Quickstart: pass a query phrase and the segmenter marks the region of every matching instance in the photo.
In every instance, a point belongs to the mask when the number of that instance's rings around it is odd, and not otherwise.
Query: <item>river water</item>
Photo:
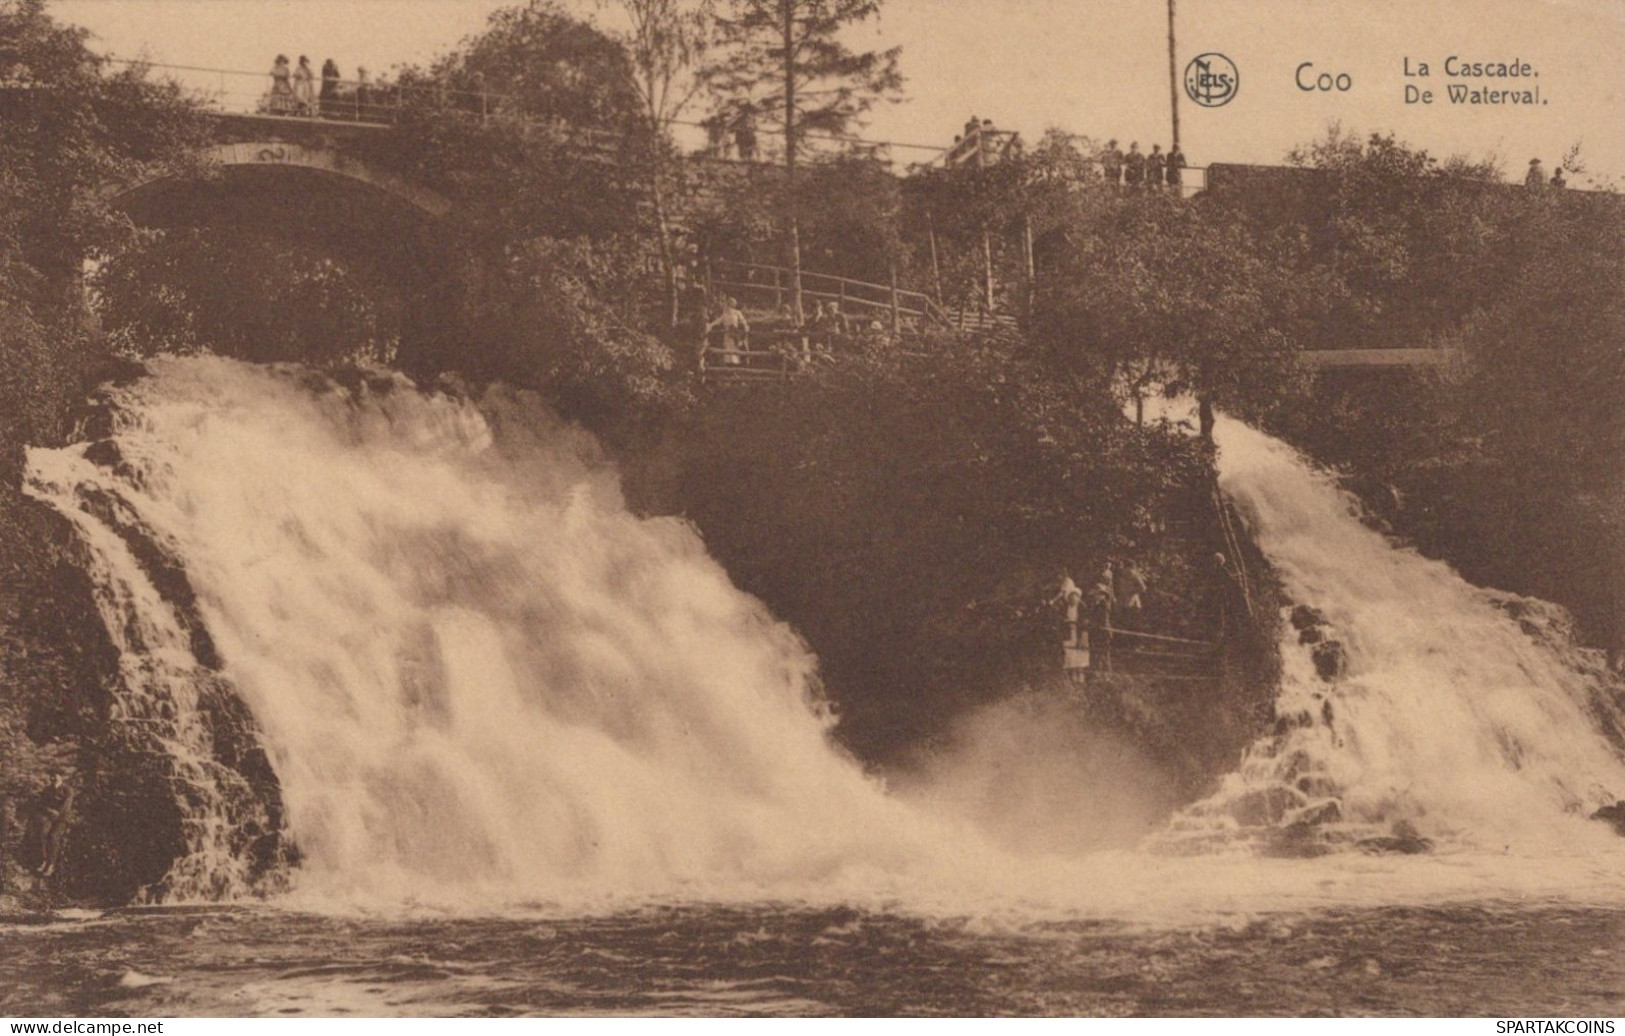
[[[264,908],[159,908],[29,928],[0,928],[8,953],[0,965],[0,1015],[141,1016],[873,1015],[1271,1016],[1275,1015],[1618,1016],[1625,1007],[1625,910],[1479,904],[1272,915],[1232,924],[1152,930],[1126,923],[1057,920],[1007,928],[982,916],[936,919],[843,907],[690,905],[590,916],[423,920],[336,918]]]
[[[1170,814],[1154,793],[1155,763],[1028,714],[988,709],[928,776],[886,784],[833,746],[808,646],[726,578],[685,522],[632,516],[592,443],[518,394],[493,391],[478,400],[424,393],[387,374],[332,381],[306,371],[194,358],[155,362],[153,376],[110,393],[111,449],[32,451],[28,489],[76,523],[124,671],[121,713],[172,760],[190,844],[149,907],[0,925],[0,1012],[30,1014],[1311,1014],[1619,1014],[1625,1006],[1625,842],[1586,816],[1625,794],[1625,763],[1601,730],[1622,720],[1597,654],[1574,647],[1559,609],[1481,590],[1363,526],[1344,493],[1281,444],[1231,421],[1221,423],[1221,481],[1296,603],[1312,606],[1347,663],[1336,679],[1321,679],[1297,631],[1285,625],[1278,723],[1205,800]],[[216,759],[206,691],[223,677],[247,705],[276,774],[299,862],[277,891],[257,886],[244,847],[267,820],[250,787]],[[153,580],[153,552],[185,570],[195,602]],[[1012,828],[1075,833],[1049,843],[1011,836]]]

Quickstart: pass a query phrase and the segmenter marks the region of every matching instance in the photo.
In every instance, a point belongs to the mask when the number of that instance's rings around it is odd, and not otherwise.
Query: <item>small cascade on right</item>
[[[1161,840],[1166,848],[1190,852],[1242,845],[1275,854],[1314,855],[1346,848],[1403,852],[1595,846],[1611,832],[1586,818],[1625,795],[1625,759],[1620,744],[1625,715],[1599,653],[1576,645],[1566,611],[1550,603],[1474,587],[1444,563],[1428,559],[1361,523],[1358,502],[1292,448],[1235,420],[1223,419],[1216,428],[1221,490],[1230,498],[1279,579],[1289,605],[1280,618],[1282,670],[1272,729],[1253,744],[1214,794],[1181,813]]]

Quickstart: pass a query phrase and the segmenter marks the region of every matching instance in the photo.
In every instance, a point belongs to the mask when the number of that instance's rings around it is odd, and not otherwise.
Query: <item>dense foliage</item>
[[[1053,670],[1058,613],[1048,605],[1064,568],[1084,581],[1112,557],[1147,563],[1173,513],[1182,513],[1210,470],[1211,456],[1196,439],[1161,425],[1137,430],[1098,391],[996,342],[945,339],[928,358],[882,352],[843,361],[823,377],[796,383],[781,391],[713,396],[682,441],[678,504],[704,530],[710,548],[742,586],[762,596],[809,638],[819,653],[830,691],[847,716],[843,734],[868,755],[900,751],[955,712]]]
[[[46,14],[43,0],[0,0],[0,257],[0,434],[4,470],[14,475],[23,443],[55,441],[62,433],[65,411],[82,393],[85,374],[97,364],[101,351],[77,327],[82,308],[75,281],[84,256],[127,239],[129,224],[107,202],[100,188],[152,168],[184,162],[202,133],[192,107],[173,87],[150,81],[139,66],[115,69],[88,49],[84,31],[60,25]]]

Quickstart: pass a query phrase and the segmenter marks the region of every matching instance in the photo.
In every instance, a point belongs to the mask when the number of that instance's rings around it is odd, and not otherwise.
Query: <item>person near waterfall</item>
[[[36,815],[35,821],[39,862],[35,870],[41,877],[48,878],[55,875],[72,818],[72,809],[75,793],[59,772],[42,788],[35,800]]]
[[[1096,664],[1104,671],[1110,671],[1112,616],[1116,601],[1115,596],[1113,568],[1109,561],[1087,596],[1090,647]]]
[[[1052,607],[1059,606],[1064,613],[1066,633],[1064,646],[1076,646],[1079,642],[1079,627],[1080,609],[1083,598],[1082,590],[1072,578],[1069,572],[1062,570],[1058,593],[1049,601]]]
[[[736,367],[742,363],[742,353],[747,347],[749,324],[744,314],[732,297],[724,297],[721,314],[706,327],[707,338],[713,330],[720,328],[722,332],[723,363]]]
[[[1130,625],[1138,625],[1138,621],[1143,611],[1143,598],[1147,588],[1145,577],[1137,566],[1130,564],[1125,564],[1116,570],[1114,589],[1115,598]]]

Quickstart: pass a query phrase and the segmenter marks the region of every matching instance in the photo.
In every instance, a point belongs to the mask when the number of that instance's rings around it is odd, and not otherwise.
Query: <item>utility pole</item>
[[[797,187],[796,180],[797,141],[796,110],[795,19],[796,9],[794,0],[779,0],[782,17],[782,36],[784,52],[784,122],[786,149],[786,186],[789,209],[790,251],[792,282],[793,314],[798,325],[806,319],[803,304],[802,268]]]
[[[1175,10],[1176,0],[1168,0],[1168,52],[1170,87],[1172,127],[1172,147],[1177,150],[1180,145],[1179,112],[1179,83],[1177,67],[1175,35]]]

